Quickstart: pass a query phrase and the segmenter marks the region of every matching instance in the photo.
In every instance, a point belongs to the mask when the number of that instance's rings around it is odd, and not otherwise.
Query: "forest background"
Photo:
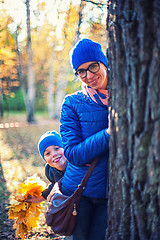
[[[106,18],[107,12],[106,1],[90,1],[86,0],[68,1],[61,0],[49,1],[40,0],[36,1],[30,0],[25,1],[21,0],[12,1],[10,0],[2,0],[0,3],[0,23],[1,25],[0,36],[0,113],[2,117],[5,112],[16,111],[26,111],[27,122],[35,122],[35,112],[47,112],[49,118],[54,119],[59,117],[60,113],[61,104],[65,95],[74,91],[80,88],[80,82],[76,80],[70,66],[69,56],[69,52],[75,43],[80,39],[84,37],[89,38],[98,42],[102,45],[104,52],[106,51]]]
[[[32,0],[1,0],[0,3],[0,239],[17,239],[13,227],[14,221],[8,218],[8,207],[17,193],[20,183],[24,182],[28,177],[32,176],[36,173],[45,183],[49,183],[45,176],[44,169],[45,163],[40,157],[37,150],[37,144],[38,140],[43,133],[51,129],[59,130],[59,120],[61,105],[65,95],[81,88],[81,83],[75,79],[69,60],[69,51],[76,42],[83,37],[92,39],[102,44],[104,52],[106,51],[106,25],[107,5],[105,1],[82,1],[78,0],[74,1],[56,0],[40,0],[36,1]],[[38,222],[39,226],[30,232],[28,239],[61,239],[61,237],[54,234],[46,224],[43,213]]]
[[[107,54],[110,71],[108,75],[109,101],[111,117],[111,128],[109,170],[108,221],[107,240],[160,240],[160,234],[160,106],[160,7],[159,0],[113,0],[104,2],[91,0],[75,1],[38,1],[28,0],[24,1],[0,0],[0,6],[1,10],[0,15],[0,104],[1,122],[0,127],[7,127],[0,130],[0,181],[0,239],[15,239],[11,228],[12,224],[7,217],[7,208],[9,199],[16,189],[19,182],[36,172],[44,179],[44,162],[40,160],[37,150],[37,142],[41,134],[50,129],[55,129],[59,132],[59,117],[62,100],[65,95],[80,88],[80,82],[76,81],[71,68],[68,54],[74,43],[83,37],[88,37],[101,43],[104,51],[107,49]],[[43,239],[52,238],[45,225],[41,226],[40,231],[32,235],[29,239]],[[21,114],[16,114],[18,110]],[[16,14],[12,15],[15,10]]]

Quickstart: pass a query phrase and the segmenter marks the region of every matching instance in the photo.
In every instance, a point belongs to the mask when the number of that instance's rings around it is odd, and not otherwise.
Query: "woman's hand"
[[[110,136],[111,130],[111,122],[110,115],[109,113],[108,118],[109,122],[108,127],[106,131]]]
[[[44,196],[36,197],[33,195],[34,196],[29,195],[27,199],[25,200],[26,202],[37,203],[42,203],[40,202],[45,201],[45,198],[42,197]]]

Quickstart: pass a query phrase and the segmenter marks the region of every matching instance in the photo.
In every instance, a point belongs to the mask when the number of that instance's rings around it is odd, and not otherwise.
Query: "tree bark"
[[[27,37],[28,41],[27,44],[28,62],[28,69],[27,73],[28,85],[27,105],[27,121],[30,122],[30,123],[35,121],[34,116],[34,112],[35,94],[35,79],[33,65],[32,54],[33,56],[32,49],[31,36],[30,19],[30,0],[26,0],[26,4],[27,18]]]
[[[23,69],[22,58],[21,53],[19,49],[18,35],[19,29],[21,27],[17,26],[15,37],[16,37],[17,54],[18,60],[18,76],[20,83],[20,85],[22,89],[24,99],[25,105],[26,107],[27,103],[27,90],[24,78]]]
[[[55,54],[56,54],[55,51],[55,46],[54,44],[52,48],[51,63],[49,72],[48,85],[48,112],[49,118],[52,119],[56,118],[55,107],[54,100],[53,102],[54,93],[53,95],[54,89],[54,72]]]
[[[56,94],[55,99],[55,107],[56,117],[59,118],[60,118],[61,109],[62,103],[66,94],[66,90],[67,84],[68,84],[66,80],[66,76],[68,75],[68,71],[70,68],[69,63],[67,63],[61,62],[61,66],[63,66],[63,71],[60,71],[59,74],[58,78]]]
[[[2,86],[2,80],[0,77],[0,117],[3,117],[4,113],[3,104],[3,86],[2,88],[3,84]]]
[[[76,32],[75,40],[73,45],[77,44],[75,43],[78,42],[80,38],[80,33],[81,35],[80,30],[83,20],[83,14],[82,13],[84,8],[86,4],[83,0],[81,0],[79,5],[78,16],[79,16],[78,21],[77,34]]]
[[[147,0],[111,0],[108,4],[107,26],[109,46],[107,53],[110,71],[108,75],[109,88],[111,103],[111,112],[112,130],[110,142],[109,187],[108,226],[107,239],[112,240],[160,240],[160,26],[160,7],[159,0],[155,0],[151,1]]]

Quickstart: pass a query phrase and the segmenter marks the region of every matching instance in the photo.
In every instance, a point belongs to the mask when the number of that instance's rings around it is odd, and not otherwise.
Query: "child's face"
[[[61,171],[64,171],[66,169],[67,163],[68,162],[64,155],[64,151],[63,148],[62,148],[58,146],[52,145],[48,147],[47,147],[44,152],[44,158],[46,161],[50,166],[55,168]]]

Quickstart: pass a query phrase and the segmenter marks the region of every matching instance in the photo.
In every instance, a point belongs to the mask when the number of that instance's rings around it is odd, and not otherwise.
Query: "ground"
[[[19,126],[14,124],[10,124],[11,128],[6,125],[6,128],[0,128],[0,147],[1,145],[0,154],[0,239],[5,240],[16,240],[15,236],[15,232],[12,227],[13,227],[13,221],[8,219],[8,207],[12,198],[16,194],[19,184],[25,181],[27,177],[31,176],[36,173],[38,177],[39,177],[48,184],[47,180],[44,173],[44,168],[45,162],[41,158],[37,150],[37,143],[41,135],[47,131],[52,130],[57,130],[59,133],[59,120],[45,120],[40,118],[35,124],[26,124],[24,117],[18,116],[8,116],[7,119],[1,119],[1,127],[2,127],[2,123],[7,123],[5,122],[12,123],[19,122]],[[62,237],[55,235],[47,225],[45,221],[44,212],[42,212],[39,223],[39,227],[32,230],[29,235],[28,239],[63,239]],[[71,239],[69,236],[67,240]]]

